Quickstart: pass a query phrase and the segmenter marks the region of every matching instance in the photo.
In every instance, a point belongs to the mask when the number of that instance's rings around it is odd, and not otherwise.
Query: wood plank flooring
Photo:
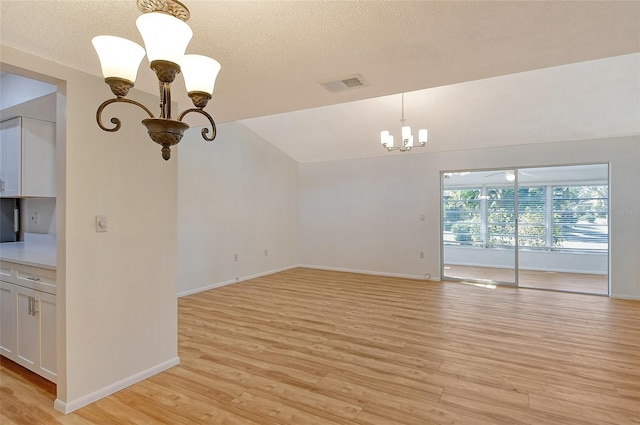
[[[603,295],[608,295],[608,275],[603,275],[547,271],[527,270],[519,270],[519,286],[525,288],[531,288],[564,291],[579,292]],[[512,269],[472,266],[454,265],[445,265],[445,276],[461,279],[473,279],[492,280],[504,282],[514,282],[516,272]]]
[[[640,424],[640,302],[615,300],[603,297],[500,287],[491,289],[455,283],[421,281],[306,269],[295,269],[179,299],[179,352],[182,364],[64,417],[52,409],[55,387],[3,358],[1,369],[1,424],[251,424],[352,425],[505,424]]]

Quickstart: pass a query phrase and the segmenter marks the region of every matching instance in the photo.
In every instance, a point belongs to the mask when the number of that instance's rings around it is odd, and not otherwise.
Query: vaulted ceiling
[[[538,127],[549,120],[545,112],[557,111],[554,125],[564,126],[576,114],[591,117],[602,112],[595,103],[623,97],[615,106],[623,116],[624,133],[635,131],[629,114],[638,109],[638,56],[629,54],[640,52],[640,2],[630,1],[251,1],[186,1],[194,36],[187,52],[209,55],[223,64],[209,109],[218,122],[239,120],[300,162],[380,155],[379,130],[400,126],[400,93],[408,92],[406,99],[407,121],[417,127],[429,127],[432,149],[462,149],[491,137],[490,145],[552,141],[562,137],[593,138],[605,133],[599,127],[590,132],[579,129],[594,122],[586,119],[559,134],[549,134]],[[1,43],[98,76],[101,70],[90,41],[94,35],[113,34],[143,43],[134,25],[139,12],[134,1],[0,1]],[[360,73],[369,85],[339,92],[329,92],[321,83]],[[523,132],[502,135],[501,126],[510,121],[509,112],[528,104],[528,95],[538,105],[532,112],[515,118]],[[155,94],[157,88],[152,73],[144,62],[135,87]],[[595,104],[583,110],[586,100]],[[557,93],[566,89],[556,104]],[[328,156],[327,151],[344,152]],[[529,71],[543,69],[539,75]]]

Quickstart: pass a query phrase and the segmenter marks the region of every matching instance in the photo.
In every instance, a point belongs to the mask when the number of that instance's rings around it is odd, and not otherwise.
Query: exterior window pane
[[[518,218],[519,240],[519,246],[524,247],[542,249],[548,248],[547,237],[547,226],[546,187],[525,187],[519,189],[518,194],[519,214]]]
[[[494,188],[496,189],[488,189],[487,193],[489,198],[487,201],[487,247],[513,247],[515,239],[514,237],[515,231],[515,217],[514,210],[515,204],[514,189]]]
[[[520,187],[518,191],[518,234],[519,246],[529,249],[546,250],[579,250],[593,252],[606,252],[608,248],[608,188],[605,184],[592,186],[554,186]],[[482,196],[482,188],[449,189],[444,191],[443,202],[443,210],[444,241],[445,245],[461,246],[496,247],[513,247],[515,239],[514,189],[510,188],[488,187]],[[486,203],[486,213],[483,214],[483,202]],[[547,199],[553,204],[547,206]],[[548,197],[547,191],[553,192]]]
[[[608,188],[605,184],[596,186],[557,186],[553,188],[553,197],[554,247],[559,249],[593,251],[598,252],[606,252],[608,248]]]
[[[463,190],[445,190],[443,196],[443,211],[444,241],[445,245],[463,246],[482,245],[482,241],[480,241],[480,222],[481,218],[480,203],[480,189],[467,189]]]

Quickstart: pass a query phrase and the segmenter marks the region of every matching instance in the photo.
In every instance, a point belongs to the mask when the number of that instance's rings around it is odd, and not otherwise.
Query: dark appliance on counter
[[[0,242],[14,242],[18,241],[19,231],[19,210],[18,199],[8,198],[0,198]]]

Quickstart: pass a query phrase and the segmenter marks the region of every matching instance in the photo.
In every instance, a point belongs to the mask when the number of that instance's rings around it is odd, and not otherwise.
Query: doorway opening
[[[540,289],[609,295],[608,267],[609,261],[609,164],[581,165],[441,172],[442,202],[442,279],[465,280]]]
[[[21,244],[20,257],[9,276],[5,275],[4,287],[12,290],[14,297],[7,297],[9,291],[4,291],[2,303],[3,328],[13,325],[13,333],[5,335],[1,344],[11,344],[12,349],[3,356],[3,367],[17,371],[14,375],[54,398],[66,392],[66,383],[58,379],[61,365],[65,364],[65,351],[57,348],[63,346],[64,326],[64,279],[59,266],[64,255],[63,242],[65,225],[64,218],[65,193],[59,189],[65,188],[66,162],[64,156],[66,140],[66,84],[56,78],[0,62],[0,121],[16,125],[13,121],[19,120],[20,157],[5,158],[15,167],[19,166],[21,183],[28,182],[18,193],[2,194],[16,199],[16,241]],[[23,285],[29,281],[41,282],[39,275],[43,277],[47,284]],[[18,266],[22,268],[24,279],[19,280]],[[34,276],[29,276],[22,266],[26,266]],[[13,264],[12,258],[2,258]]]

